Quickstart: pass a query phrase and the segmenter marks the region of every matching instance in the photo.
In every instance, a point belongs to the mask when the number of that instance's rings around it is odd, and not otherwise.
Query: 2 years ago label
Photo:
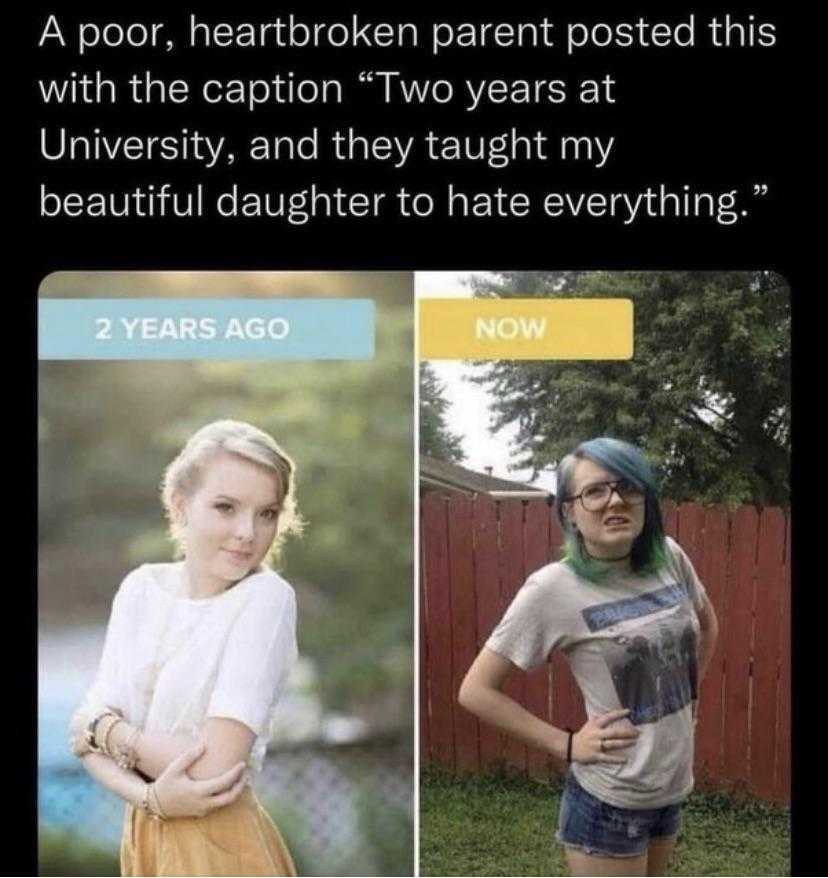
[[[283,340],[290,335],[290,323],[285,317],[250,317],[246,318],[232,317],[222,320],[212,317],[122,317],[115,319],[108,317],[95,317],[95,339],[102,341],[120,340],[133,341],[208,341],[217,339],[230,340]]]

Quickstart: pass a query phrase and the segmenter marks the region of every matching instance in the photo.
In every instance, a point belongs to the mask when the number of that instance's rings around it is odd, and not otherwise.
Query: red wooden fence
[[[695,766],[697,785],[708,788],[745,790],[765,800],[786,804],[790,801],[790,632],[789,519],[782,509],[742,507],[731,513],[726,508],[664,504],[666,532],[678,540],[691,559],[716,610],[721,630],[718,648],[701,688]],[[421,503],[420,749],[423,766],[432,762],[460,772],[477,772],[505,765],[542,779],[564,769],[557,761],[480,723],[456,703],[456,695],[465,672],[528,574],[554,559],[562,537],[545,501],[505,501],[428,493]],[[555,655],[549,666],[510,678],[506,691],[534,713],[557,726],[578,727],[585,719],[582,699],[563,656]]]

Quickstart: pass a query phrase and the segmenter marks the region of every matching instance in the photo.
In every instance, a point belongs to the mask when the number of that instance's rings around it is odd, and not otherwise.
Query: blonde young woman
[[[287,533],[299,530],[294,503],[295,473],[293,463],[270,436],[246,423],[219,420],[197,431],[165,472],[162,495],[172,534],[183,559],[175,563],[144,564],[126,576],[114,599],[97,678],[72,720],[72,747],[94,779],[127,802],[121,849],[122,875],[295,875],[292,859],[280,835],[249,786],[249,773],[261,768],[272,713],[297,654],[295,634],[296,610],[293,588],[266,565],[266,559]]]
[[[571,764],[559,813],[558,836],[573,876],[664,876],[680,828],[682,804],[691,791],[695,718],[699,684],[714,650],[718,627],[714,610],[689,559],[677,543],[664,535],[654,476],[640,449],[609,437],[583,442],[559,465],[556,510],[567,540],[564,559],[537,570],[529,577],[471,667],[460,690],[460,702],[480,718]],[[556,648],[566,655],[584,697],[588,720],[577,732],[556,728],[533,715],[501,690],[510,673],[543,665]]]

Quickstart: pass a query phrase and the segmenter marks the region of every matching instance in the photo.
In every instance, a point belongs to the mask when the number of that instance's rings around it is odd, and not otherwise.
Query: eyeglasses
[[[627,479],[618,479],[620,480],[593,483],[585,487],[579,494],[568,497],[566,501],[574,501],[580,499],[584,509],[591,512],[598,511],[609,505],[613,492],[617,494],[622,501],[629,505],[638,505],[644,502],[645,498],[644,492]]]

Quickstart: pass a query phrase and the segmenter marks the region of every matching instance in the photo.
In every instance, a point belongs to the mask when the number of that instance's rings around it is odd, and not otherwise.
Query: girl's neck
[[[182,596],[192,599],[202,599],[212,597],[223,592],[229,587],[229,583],[217,578],[206,575],[195,569],[193,564],[185,558],[183,569],[182,586]]]
[[[611,568],[620,570],[631,569],[631,555],[632,551],[631,547],[625,554],[603,556],[599,554],[593,554],[590,550],[588,546],[584,543],[582,547],[584,553],[592,560],[606,565]]]

